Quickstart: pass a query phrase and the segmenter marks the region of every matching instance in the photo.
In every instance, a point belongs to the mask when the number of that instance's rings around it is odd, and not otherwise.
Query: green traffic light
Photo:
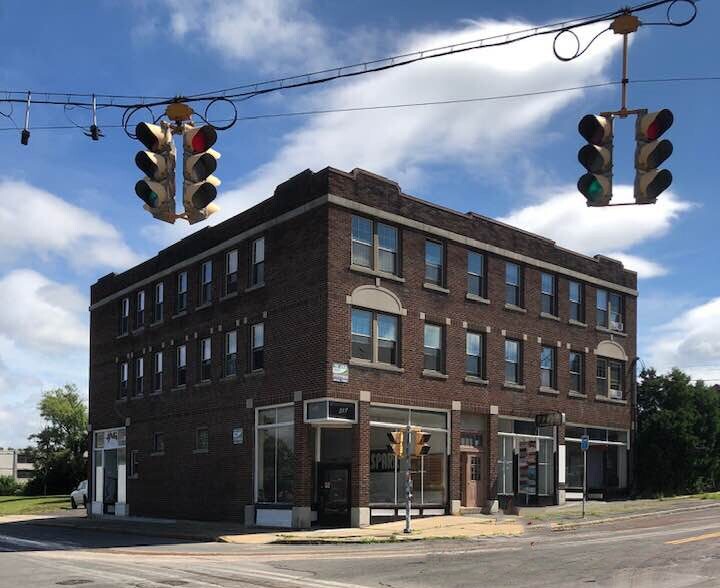
[[[152,190],[145,180],[141,180],[136,183],[135,190],[136,194],[151,208],[156,208],[158,205],[159,198],[157,193]]]
[[[586,198],[590,202],[594,204],[604,204],[609,198],[609,194],[607,194],[604,186],[595,174],[587,173],[580,178],[577,185],[578,189]]]

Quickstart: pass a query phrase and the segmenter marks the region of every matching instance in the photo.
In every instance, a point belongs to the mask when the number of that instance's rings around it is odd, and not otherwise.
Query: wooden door
[[[485,476],[483,452],[465,452],[463,455],[462,472],[463,476],[463,502],[465,507],[480,507],[484,506],[485,498]]]

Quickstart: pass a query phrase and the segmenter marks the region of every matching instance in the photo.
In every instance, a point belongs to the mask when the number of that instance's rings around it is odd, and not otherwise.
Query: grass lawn
[[[53,496],[28,497],[22,496],[0,496],[0,517],[6,515],[41,514],[70,508],[69,496],[65,495],[57,495]]]

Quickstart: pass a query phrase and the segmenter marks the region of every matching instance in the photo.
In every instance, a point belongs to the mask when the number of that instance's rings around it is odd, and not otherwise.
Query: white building
[[[18,450],[11,448],[0,448],[0,476],[7,476],[12,477],[20,483],[26,483],[28,479],[33,477],[34,466],[27,450]]]

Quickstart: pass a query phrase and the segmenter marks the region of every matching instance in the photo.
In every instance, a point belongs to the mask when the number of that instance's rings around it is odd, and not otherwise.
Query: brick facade
[[[628,398],[636,347],[636,276],[616,261],[603,257],[591,258],[559,248],[553,242],[478,215],[457,213],[403,194],[395,183],[361,170],[346,173],[328,168],[317,173],[307,171],[278,186],[273,197],[217,226],[201,229],[124,274],[103,276],[91,289],[90,421],[94,431],[126,426],[127,452],[138,451],[137,477],[127,479],[126,501],[133,515],[242,520],[254,499],[255,409],[272,404],[295,403],[294,506],[314,510],[312,425],[304,423],[303,400],[325,397],[357,401],[357,424],[353,424],[349,503],[353,509],[369,509],[369,407],[374,403],[445,410],[451,415],[447,481],[448,509],[461,502],[460,414],[482,415],[486,420],[484,480],[488,500],[494,499],[497,480],[498,418],[489,409],[496,406],[500,417],[533,418],[538,413],[564,412],[568,423],[630,431],[631,405],[595,398],[596,347],[603,341],[614,340],[627,355],[624,389]],[[350,307],[347,300],[360,285],[392,291],[408,314],[399,317],[399,371],[350,364],[348,383],[333,382],[332,363],[351,364]],[[398,277],[351,268],[352,214],[382,221],[399,229]],[[423,375],[423,330],[425,321],[444,326],[446,379]],[[596,288],[624,292],[624,333],[617,334],[595,326]],[[465,331],[484,333],[487,383],[465,381]],[[426,238],[444,243],[446,276],[443,291],[424,287]],[[467,298],[467,251],[483,252],[487,268],[487,302]],[[522,390],[504,387],[504,338],[522,341]],[[505,261],[522,266],[522,311],[505,308]],[[540,281],[543,270],[556,275],[557,320],[540,316]],[[540,346],[555,347],[557,393],[540,391]],[[250,326],[259,321],[265,323],[264,370],[249,371]],[[263,286],[249,288],[251,242],[265,236],[265,280]],[[583,283],[585,327],[569,324],[568,279]],[[569,350],[584,352],[584,398],[569,395]],[[224,332],[238,331],[238,376],[223,377]],[[239,293],[223,296],[225,253],[238,249]],[[198,309],[201,262],[213,260],[213,301]],[[199,384],[199,339],[212,337],[212,382]],[[174,317],[177,271],[188,271],[188,311]],[[187,386],[175,387],[175,348],[187,344]],[[161,393],[152,392],[152,353],[164,350],[164,383]],[[144,394],[133,398],[133,358],[145,356]],[[118,400],[119,362],[130,361],[128,399]],[[164,320],[153,324],[154,286],[164,282]],[[129,296],[131,332],[118,337],[121,299]],[[136,294],[145,289],[145,325],[133,329]],[[209,427],[209,451],[196,452],[194,431],[199,427]],[[164,433],[165,454],[152,454],[152,435]],[[232,429],[243,428],[243,444],[233,444]],[[557,445],[564,443],[564,427],[556,428]]]

